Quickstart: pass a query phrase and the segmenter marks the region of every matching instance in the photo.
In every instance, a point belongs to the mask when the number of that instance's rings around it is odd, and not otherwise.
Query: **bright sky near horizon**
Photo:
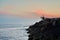
[[[45,14],[44,15],[48,16],[52,16],[54,13],[55,17],[57,14],[59,18],[60,14],[60,0],[0,0],[0,14],[8,14],[20,16],[25,17],[39,17],[35,14],[33,14],[37,11],[37,15],[38,13],[40,15],[39,13],[41,13],[41,11],[38,11],[39,10],[44,10],[42,11],[44,13],[42,14],[41,15],[42,15]],[[48,15],[48,14],[49,14],[50,15]]]

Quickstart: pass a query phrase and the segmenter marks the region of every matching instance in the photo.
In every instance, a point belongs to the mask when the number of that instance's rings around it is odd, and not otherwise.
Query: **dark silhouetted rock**
[[[28,40],[60,40],[60,18],[46,18],[42,17],[42,20],[38,22],[37,21],[34,25],[28,26],[30,27],[26,30],[29,31],[26,33],[30,34],[27,36],[29,37]]]

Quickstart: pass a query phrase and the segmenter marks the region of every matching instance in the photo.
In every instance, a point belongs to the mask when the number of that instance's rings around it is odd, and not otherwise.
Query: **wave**
[[[27,34],[25,29],[29,27],[25,27],[21,26],[23,27],[10,28],[0,28],[0,40],[28,40],[28,34]]]

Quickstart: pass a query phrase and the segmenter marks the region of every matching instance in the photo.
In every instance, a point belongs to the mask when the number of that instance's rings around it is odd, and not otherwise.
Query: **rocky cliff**
[[[48,18],[40,17],[43,19],[41,21],[37,22],[33,25],[29,26],[29,28],[25,30],[29,31],[26,33],[30,34],[27,36],[29,37],[28,40],[60,40],[60,18]]]

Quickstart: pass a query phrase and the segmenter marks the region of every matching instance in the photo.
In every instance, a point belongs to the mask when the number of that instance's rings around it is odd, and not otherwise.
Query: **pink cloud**
[[[37,10],[36,13],[37,15],[42,16],[49,18],[60,17],[60,14],[59,13],[55,14],[57,13],[47,13],[41,10]]]

